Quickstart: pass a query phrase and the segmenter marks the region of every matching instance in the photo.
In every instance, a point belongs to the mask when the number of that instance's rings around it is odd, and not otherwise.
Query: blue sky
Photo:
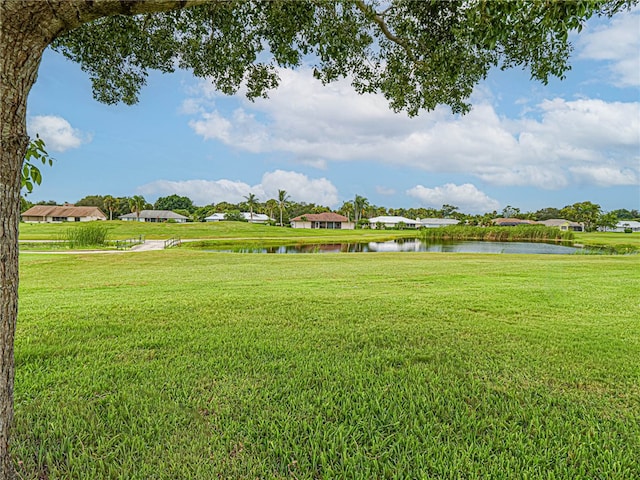
[[[589,200],[600,204],[605,211],[623,208],[640,210],[640,8],[609,19],[593,19],[574,40],[573,68],[564,81],[553,80],[546,86],[530,80],[526,70],[494,71],[472,94],[473,111],[465,116],[454,116],[446,106],[413,118],[391,112],[381,95],[357,96],[346,81],[323,87],[307,68],[280,71],[282,83],[266,100],[248,101],[240,94],[230,97],[215,92],[207,82],[183,71],[165,75],[152,73],[136,106],[106,106],[92,99],[90,80],[77,66],[56,53],[47,50],[28,104],[28,127],[30,135],[40,134],[55,160],[53,167],[43,167],[44,182],[27,198],[72,203],[87,195],[144,196],[149,202],[170,194],[187,195],[199,206],[224,201],[236,203],[252,192],[262,201],[277,197],[278,189],[285,189],[295,201],[316,203],[336,208],[357,194],[367,197],[372,204],[389,207],[436,207],[449,203],[468,213],[482,213],[512,206],[527,212]]]

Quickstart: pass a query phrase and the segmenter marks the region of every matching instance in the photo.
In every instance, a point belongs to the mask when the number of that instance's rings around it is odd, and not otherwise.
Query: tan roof
[[[576,227],[578,226],[582,226],[582,224],[568,220],[562,219],[547,219],[549,220],[540,221],[539,223],[543,224],[546,226],[558,226],[567,225]]]
[[[506,224],[512,225],[517,224],[535,224],[536,222],[530,220],[514,218],[497,218],[492,220],[493,223],[497,225]]]
[[[106,219],[106,215],[97,207],[93,206],[63,206],[41,205],[35,205],[21,214],[24,217],[96,217]]]
[[[301,215],[292,219],[292,221],[304,221],[303,216],[308,221],[317,222],[315,221],[324,222],[347,222],[350,220],[348,218],[342,215],[336,213],[328,212],[316,214],[307,214]]]

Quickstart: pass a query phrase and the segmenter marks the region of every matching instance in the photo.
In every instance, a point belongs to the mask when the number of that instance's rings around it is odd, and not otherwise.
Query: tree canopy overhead
[[[512,1],[386,1],[372,0],[298,1],[274,0],[270,1],[213,1],[160,14],[116,15],[102,17],[79,27],[54,40],[52,47],[80,65],[91,77],[95,98],[106,103],[134,103],[150,69],[169,72],[177,68],[190,69],[196,76],[209,78],[218,90],[228,94],[235,93],[244,83],[248,97],[264,96],[278,85],[277,67],[295,67],[304,62],[312,63],[317,77],[325,83],[348,75],[359,93],[381,91],[395,110],[407,110],[411,115],[444,103],[457,113],[469,111],[468,99],[475,85],[485,77],[491,68],[527,67],[535,79],[546,83],[552,75],[562,78],[569,67],[568,61],[571,48],[568,38],[569,30],[580,30],[584,21],[595,13],[611,14],[633,2],[621,0],[556,2],[522,0]]]

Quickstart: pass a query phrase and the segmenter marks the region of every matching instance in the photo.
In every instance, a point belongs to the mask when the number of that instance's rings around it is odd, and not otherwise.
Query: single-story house
[[[124,221],[137,221],[144,222],[163,223],[169,221],[179,223],[187,223],[187,217],[169,210],[141,210],[139,216],[134,212],[125,215],[121,215],[119,218]]]
[[[107,220],[106,216],[98,207],[92,206],[80,206],[66,205],[62,206],[42,205],[35,205],[21,214],[23,222],[36,223],[73,222],[84,222],[98,220]]]
[[[224,221],[225,219],[225,215],[227,214],[218,212],[205,217],[205,222],[213,222]]]
[[[558,228],[563,231],[577,231],[581,232],[584,231],[584,225],[580,223],[575,222],[563,219],[549,219],[538,222],[543,225],[550,227],[554,227]]]
[[[354,229],[355,227],[354,223],[344,216],[336,213],[324,212],[325,213],[313,214],[309,214],[301,215],[291,219],[291,228],[297,228],[324,229]]]
[[[267,214],[253,213],[252,217],[250,212],[242,212],[243,217],[249,222],[252,223],[263,224],[268,223],[275,220],[266,215]]]
[[[435,228],[447,226],[455,225],[459,224],[459,220],[455,219],[445,218],[428,218],[422,219],[418,218],[416,220],[418,227],[429,228]]]
[[[379,216],[377,217],[373,217],[368,219],[370,228],[375,229],[379,227],[384,228],[398,228],[398,224],[404,224],[404,228],[416,229],[419,226],[417,220],[413,220],[405,217],[399,216]]]
[[[616,224],[615,228],[611,229],[606,229],[606,231],[615,232],[623,232],[627,229],[631,229],[632,232],[640,232],[640,222],[632,220],[621,220]]]
[[[537,223],[530,220],[514,218],[497,218],[492,220],[492,223],[497,226],[508,226],[527,225],[531,225]]]
[[[267,214],[253,213],[253,217],[250,212],[241,212],[241,214],[248,222],[253,223],[261,224],[268,223],[275,220],[266,215]],[[215,213],[205,218],[205,222],[211,222],[224,221],[226,214],[224,213]]]

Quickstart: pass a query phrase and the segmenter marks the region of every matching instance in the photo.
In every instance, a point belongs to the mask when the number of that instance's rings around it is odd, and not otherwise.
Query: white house
[[[291,224],[292,228],[325,229],[355,229],[355,224],[346,217],[337,213],[325,212],[318,214],[309,214],[301,215],[291,219]]]
[[[416,221],[419,228],[421,227],[426,228],[435,228],[447,226],[455,225],[459,224],[459,220],[455,219],[445,218],[428,218],[422,219],[418,218]]]
[[[419,226],[417,220],[408,219],[408,218],[400,216],[377,216],[379,217],[368,218],[369,222],[370,228],[375,229],[380,227],[383,228],[398,228],[398,225],[404,224],[404,228],[416,229]]]
[[[225,213],[224,213],[217,212],[212,214],[204,218],[205,222],[216,222],[225,220]]]
[[[251,212],[242,212],[243,217],[249,222],[252,223],[257,223],[261,224],[268,223],[271,221],[275,221],[267,215],[265,214],[255,213],[255,211],[251,217]]]
[[[632,232],[640,232],[640,222],[631,220],[620,220],[616,225],[615,229],[608,229],[605,231],[618,232],[623,232],[627,229],[631,229]]]
[[[84,222],[98,220],[107,220],[106,216],[98,207],[92,206],[80,206],[66,205],[62,206],[48,205],[35,205],[21,214],[23,221],[29,223],[46,223],[69,222]]]
[[[118,217],[124,221],[134,221],[158,223],[172,222],[179,223],[186,223],[188,218],[169,210],[141,210],[139,215],[134,212]]]
[[[252,216],[250,212],[241,212],[241,214],[245,220],[251,223],[262,224],[268,223],[275,220],[271,218],[267,215],[254,212]],[[211,222],[224,221],[226,213],[215,213],[205,218],[205,222]]]

